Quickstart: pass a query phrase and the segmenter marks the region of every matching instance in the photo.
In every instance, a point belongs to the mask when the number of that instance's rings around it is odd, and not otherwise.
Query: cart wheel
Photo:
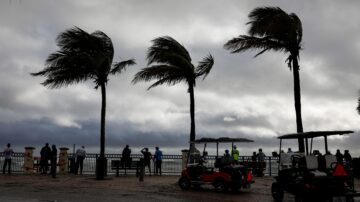
[[[185,177],[181,177],[178,182],[179,185],[182,190],[188,190],[190,188],[191,184],[189,179]]]
[[[221,192],[225,192],[227,191],[227,187],[224,180],[222,179],[216,179],[213,184],[214,187],[216,191]]]
[[[284,195],[284,191],[281,187],[277,182],[274,182],[272,185],[271,189],[272,195],[275,201],[277,202],[281,202],[283,199]]]

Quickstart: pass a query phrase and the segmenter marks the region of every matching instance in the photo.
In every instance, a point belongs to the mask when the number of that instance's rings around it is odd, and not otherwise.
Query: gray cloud
[[[30,2],[13,0],[0,2],[0,71],[0,143],[4,145],[8,141],[20,145],[42,145],[45,141],[56,142],[60,145],[80,144],[85,141],[87,145],[97,148],[98,142],[98,126],[100,118],[100,94],[90,82],[54,90],[47,89],[39,84],[43,79],[30,77],[29,73],[41,70],[48,55],[57,50],[55,39],[59,33],[76,25],[89,32],[101,29],[113,39],[115,50],[114,62],[122,59],[135,58],[138,65],[129,68],[122,75],[111,77],[108,84],[107,127],[107,143],[109,147],[127,144],[139,147],[143,145],[179,148],[186,147],[189,135],[189,97],[186,86],[182,84],[173,87],[163,86],[147,91],[148,83],[130,84],[134,74],[146,65],[145,55],[151,40],[158,36],[169,35],[175,38],[189,50],[195,65],[210,52],[215,57],[215,67],[204,81],[198,81],[195,91],[197,137],[212,136],[246,137],[257,141],[252,145],[243,145],[244,150],[252,151],[260,146],[273,151],[277,146],[276,135],[295,132],[295,116],[293,100],[293,85],[292,74],[285,62],[287,54],[268,52],[254,59],[255,51],[232,55],[221,47],[225,42],[233,37],[246,33],[249,11],[258,6],[279,6],[287,12],[294,12],[302,19],[304,34],[300,65],[304,128],[310,130],[358,129],[359,117],[355,110],[359,87],[358,81],[360,40],[358,24],[356,20],[360,17],[357,10],[359,2],[318,1],[314,2],[280,1],[273,2],[253,1],[191,1],[140,0],[136,1],[64,1],[60,2],[39,0]],[[337,142],[334,147],[355,149],[358,141],[356,134]]]

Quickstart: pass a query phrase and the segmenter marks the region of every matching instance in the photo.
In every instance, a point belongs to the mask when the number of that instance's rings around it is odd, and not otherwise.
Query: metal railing
[[[180,175],[182,170],[182,155],[163,155],[162,173],[166,175]],[[17,173],[24,173],[24,153],[15,153],[12,157],[11,168],[12,172]],[[96,160],[99,155],[97,154],[87,154],[84,163],[83,174],[95,174],[96,166]],[[265,166],[264,174],[270,176],[277,175],[278,169],[278,157],[270,157],[265,157],[266,168]],[[121,160],[121,154],[106,154],[105,156],[107,159],[107,175],[115,175],[116,172],[117,171],[111,168],[111,160]],[[251,156],[240,156],[239,161],[248,165],[251,167],[255,164],[252,161]],[[216,156],[208,156],[205,165],[209,167],[214,167]],[[142,154],[131,154],[132,161],[139,161],[143,156]],[[2,172],[4,161],[4,157],[2,152],[0,152],[0,168]],[[71,161],[73,155],[69,153],[69,171],[71,170],[71,166],[73,166],[74,161]],[[135,174],[137,170],[127,170],[126,174]],[[155,162],[151,161],[151,172],[154,173],[154,163]],[[125,172],[122,168],[119,173],[121,174],[125,174]],[[145,168],[145,173],[148,174],[148,168]]]

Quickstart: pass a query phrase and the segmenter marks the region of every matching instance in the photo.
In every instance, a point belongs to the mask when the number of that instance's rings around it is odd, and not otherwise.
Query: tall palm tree
[[[250,25],[248,32],[248,35],[241,35],[228,41],[224,46],[225,49],[231,50],[231,53],[237,53],[253,49],[261,50],[255,56],[255,57],[267,51],[271,50],[289,53],[288,59],[287,57],[288,67],[293,70],[294,84],[294,95],[296,116],[297,132],[303,132],[303,129],[301,113],[301,102],[300,83],[299,66],[298,62],[299,58],[299,51],[301,50],[302,32],[302,24],[298,16],[294,13],[288,14],[278,7],[259,7],[251,11],[248,17],[250,18],[250,22],[246,23]],[[299,138],[299,151],[304,152],[304,142],[303,138]]]
[[[58,88],[72,84],[83,82],[91,79],[95,84],[95,90],[100,86],[102,96],[101,115],[100,144],[100,155],[97,166],[97,179],[104,179],[105,157],[105,126],[106,104],[106,87],[109,74],[120,74],[127,66],[136,64],[133,59],[112,64],[114,53],[113,45],[111,39],[104,33],[100,31],[96,31],[90,34],[79,28],[75,27],[59,34],[56,40],[60,50],[49,55],[46,61],[45,67],[43,70],[36,73],[30,73],[34,76],[43,76],[47,79],[41,84],[50,88]]]
[[[194,88],[196,85],[196,78],[203,76],[203,80],[208,75],[214,63],[214,59],[210,54],[200,61],[196,68],[191,62],[191,58],[187,50],[179,43],[174,39],[168,36],[164,36],[152,40],[153,45],[148,49],[147,58],[148,62],[146,68],[144,68],[137,73],[132,81],[134,84],[140,81],[149,81],[154,79],[158,80],[150,86],[148,90],[162,84],[174,85],[181,82],[186,82],[188,85],[188,92],[190,95],[190,116],[191,120],[190,141],[191,142],[195,140],[195,111]]]

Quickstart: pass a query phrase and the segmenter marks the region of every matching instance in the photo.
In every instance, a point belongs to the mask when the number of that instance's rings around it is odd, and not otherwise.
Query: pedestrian
[[[262,177],[264,175],[263,172],[266,166],[265,163],[265,155],[262,150],[263,149],[259,148],[257,156],[258,166],[258,172],[257,170],[258,177]]]
[[[156,175],[158,175],[158,172],[161,176],[162,172],[162,167],[161,169],[163,155],[161,150],[160,150],[158,146],[154,148],[156,149],[154,156],[155,164]]]
[[[338,163],[343,163],[344,161],[343,162],[344,155],[340,152],[340,148],[339,150],[338,148],[335,155]]]
[[[287,153],[290,154],[294,153],[293,152],[291,148],[288,148],[288,149]]]
[[[251,156],[252,164],[253,174],[256,175],[257,173],[257,156],[256,151],[254,151],[252,157]]]
[[[349,152],[349,150],[344,150],[344,156],[345,164],[347,168],[351,168],[352,164],[352,158]]]
[[[143,153],[144,161],[144,171],[146,167],[147,166],[149,170],[149,174],[151,177],[151,168],[150,164],[152,156],[153,155],[149,152],[148,148],[143,148],[141,151],[142,155]]]
[[[82,175],[83,169],[83,162],[86,157],[86,153],[85,148],[84,146],[81,146],[81,148],[77,149],[76,154],[76,165],[75,174],[78,174],[79,167],[80,169],[80,175]]]
[[[6,148],[5,148],[3,152],[5,160],[4,161],[3,170],[3,174],[5,174],[6,166],[8,167],[8,174],[11,174],[11,159],[14,152],[13,151],[11,147],[11,145],[12,144],[8,143]]]
[[[41,157],[40,162],[40,169],[42,172],[42,174],[46,174],[48,170],[48,161],[50,160],[51,156],[51,150],[48,143],[46,143],[44,147],[41,149],[40,153]]]
[[[51,172],[50,172],[53,178],[57,177],[56,176],[57,166],[57,149],[55,145],[52,145],[51,156]]]
[[[122,163],[122,167],[130,167],[131,157],[130,159],[131,152],[131,148],[130,150],[129,145],[125,145],[127,146],[123,149],[122,153],[122,157],[121,161]]]
[[[231,156],[232,156],[235,163],[237,163],[239,159],[239,149],[238,151],[236,145],[234,145],[231,152]]]

